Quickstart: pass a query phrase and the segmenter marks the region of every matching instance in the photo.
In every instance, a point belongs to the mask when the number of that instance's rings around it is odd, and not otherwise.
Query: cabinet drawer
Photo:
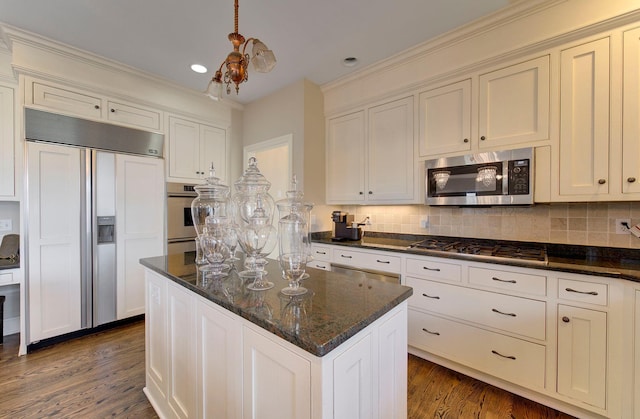
[[[573,301],[600,305],[605,306],[608,304],[608,285],[606,284],[559,278],[558,283],[558,297],[562,299]]]
[[[342,249],[333,249],[332,256],[332,262],[349,266],[362,267],[362,268],[393,273],[400,273],[401,269],[401,257],[378,253],[372,253],[358,252]]]
[[[542,389],[545,385],[546,351],[545,346],[506,336],[425,313],[409,309],[408,316],[408,344],[412,346],[443,357],[510,382],[532,388]]]
[[[311,248],[313,260],[330,262],[331,260],[331,248],[329,247],[320,245],[312,244]]]
[[[541,340],[546,339],[546,303],[541,301],[478,290],[436,282],[407,277],[405,284],[414,288],[414,292],[409,301],[410,306],[421,309],[475,323],[480,325],[505,331]]]
[[[108,103],[108,108],[107,117],[109,121],[146,128],[154,130],[160,130],[160,124],[161,118],[159,112],[142,108],[110,101]]]
[[[2,272],[4,273],[0,273],[0,285],[5,285],[14,283],[13,282],[13,273],[11,272]]]
[[[330,262],[326,261],[314,260],[307,264],[308,267],[329,271],[331,270],[331,266]]]
[[[406,270],[407,274],[423,278],[437,279],[457,282],[461,282],[461,266],[457,264],[441,262],[439,259],[425,257],[423,258],[406,258]]]
[[[527,274],[500,270],[475,267],[469,267],[469,284],[485,287],[543,296],[545,296],[547,291],[546,276]]]
[[[91,117],[97,119],[101,118],[102,110],[102,102],[101,98],[68,90],[33,82],[33,86],[32,99],[34,104],[57,110],[82,116]]]

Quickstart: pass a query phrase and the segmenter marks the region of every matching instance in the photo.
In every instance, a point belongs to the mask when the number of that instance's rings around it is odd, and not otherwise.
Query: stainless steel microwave
[[[426,204],[431,205],[475,206],[514,205],[533,205],[533,182],[534,148],[524,148],[505,151],[486,152],[461,156],[440,158],[426,161],[425,166]]]

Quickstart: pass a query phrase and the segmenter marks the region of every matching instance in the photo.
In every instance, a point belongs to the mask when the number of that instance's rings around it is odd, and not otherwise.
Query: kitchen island
[[[412,288],[368,279],[354,279],[331,272],[309,269],[309,278],[302,282],[308,294],[292,297],[283,295],[280,290],[288,285],[274,260],[267,265],[268,279],[276,285],[268,291],[250,291],[236,272],[242,267],[239,261],[224,279],[212,279],[198,271],[193,263],[193,252],[142,259],[141,263],[146,269],[146,394],[160,417],[365,418],[406,418],[407,340],[407,300],[412,294]]]

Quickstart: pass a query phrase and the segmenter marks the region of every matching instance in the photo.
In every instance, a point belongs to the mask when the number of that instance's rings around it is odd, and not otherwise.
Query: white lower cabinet
[[[607,325],[607,313],[599,311],[563,305],[558,305],[558,392],[564,395],[603,409],[606,407]]]
[[[243,327],[243,346],[242,350],[243,358],[243,418],[263,418],[304,419],[311,418],[311,365],[310,361],[284,348],[278,343],[247,327]]]
[[[528,342],[524,340],[492,332],[476,327],[418,311],[409,310],[409,329],[408,333],[409,345],[425,349],[437,355],[516,384],[531,388],[545,389],[546,349],[544,345]]]
[[[167,304],[168,314],[168,344],[169,376],[167,393],[169,407],[175,417],[182,418],[195,417],[196,411],[196,357],[193,353],[198,351],[194,345],[195,339],[195,298],[191,292],[170,283],[168,289],[168,300]]]
[[[146,269],[146,385],[144,391],[159,416],[167,418],[216,418],[369,419],[406,419],[407,365],[407,303],[402,303],[323,357],[314,356],[203,298],[157,273]]]

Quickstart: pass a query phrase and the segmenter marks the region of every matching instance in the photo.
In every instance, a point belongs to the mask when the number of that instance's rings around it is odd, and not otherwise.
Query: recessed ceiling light
[[[192,64],[191,67],[192,70],[197,73],[205,73],[209,70],[206,67],[200,64]]]
[[[348,57],[344,59],[343,60],[343,65],[347,67],[353,67],[357,65],[358,63],[358,59],[355,57]]]

